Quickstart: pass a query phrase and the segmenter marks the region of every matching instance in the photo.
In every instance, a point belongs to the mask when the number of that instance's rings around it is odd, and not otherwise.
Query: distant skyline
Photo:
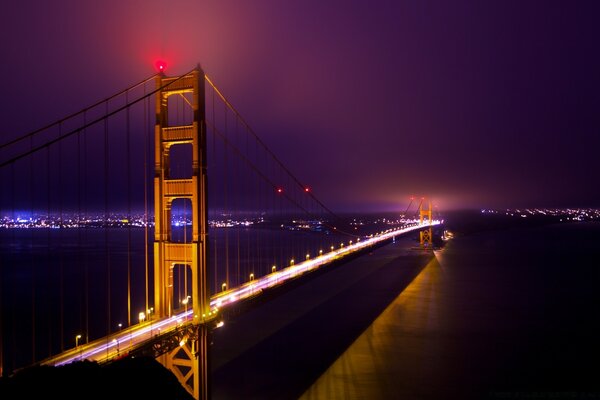
[[[283,2],[276,0],[230,1],[120,1],[86,2],[67,0],[47,2],[28,0],[4,5],[1,32],[3,94],[0,104],[0,143],[82,108],[153,73],[157,59],[167,61],[167,75],[183,74],[199,62],[264,141],[327,206],[335,210],[390,211],[404,208],[410,195],[431,196],[439,208],[574,207],[600,207],[600,189],[594,176],[600,168],[600,56],[598,49],[600,3],[593,1],[497,1],[369,2],[348,0]]]

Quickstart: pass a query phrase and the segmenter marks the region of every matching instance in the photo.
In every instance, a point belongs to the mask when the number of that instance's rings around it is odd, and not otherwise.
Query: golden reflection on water
[[[430,340],[431,336],[440,335],[443,316],[441,310],[444,293],[443,287],[444,273],[439,261],[442,252],[437,253],[420,273],[409,285],[355,341],[317,380],[300,398],[305,400],[322,399],[409,399],[426,396],[428,392],[426,376],[439,368],[439,340]],[[409,383],[403,386],[402,381]]]

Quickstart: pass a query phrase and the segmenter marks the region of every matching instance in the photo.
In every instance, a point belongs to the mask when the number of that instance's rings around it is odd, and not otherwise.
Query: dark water
[[[217,390],[245,392],[239,377],[231,380],[229,371],[243,372],[243,380],[255,390],[250,398],[382,398],[416,399],[459,398],[600,398],[597,362],[600,357],[600,323],[598,311],[600,304],[600,223],[534,224],[480,221],[481,216],[460,216],[447,223],[458,235],[432,258],[411,252],[413,238],[404,239],[365,256],[350,270],[346,264],[297,287],[226,324],[234,330],[222,330],[213,345],[228,350],[217,356],[215,377],[225,377]],[[21,319],[18,310],[31,310],[31,266],[52,256],[79,259],[80,249],[63,246],[59,252],[40,245],[31,262],[7,268],[6,255],[21,253],[15,247],[4,253],[2,283],[4,360],[6,366],[24,354],[25,362],[30,356],[31,336],[14,334],[17,328],[31,329],[30,315]],[[37,312],[48,310],[48,322],[40,316],[36,321],[36,350],[43,355],[58,336],[57,281],[56,274],[35,269]],[[88,246],[89,278],[99,299],[105,291],[104,233],[98,230],[98,244]],[[126,232],[112,232],[110,236],[114,269],[113,276],[124,273],[113,260],[128,259],[121,243]],[[122,286],[112,307],[115,321],[126,316],[122,311],[126,291]],[[132,297],[134,310],[144,305],[144,292],[138,287]],[[77,287],[84,274],[71,272],[65,284]],[[264,243],[302,242],[275,234]],[[232,343],[246,342],[238,355],[223,337],[230,333]],[[82,323],[82,313],[64,314],[73,326]],[[81,297],[65,295],[63,302],[81,307]],[[294,392],[276,392],[274,386],[281,388],[294,387]],[[131,273],[139,281],[144,274],[143,268]],[[143,237],[136,233],[136,246],[143,248]],[[30,247],[31,240],[24,236],[21,246]],[[368,259],[377,256],[378,264],[371,266]],[[66,321],[64,336],[75,335],[76,329],[67,332]],[[239,275],[253,267],[250,260]],[[104,315],[106,307],[98,306],[98,312]],[[60,270],[60,263],[54,263],[55,273]],[[143,250],[136,257],[143,262]],[[222,248],[222,236],[216,248]],[[9,284],[8,275],[16,279]]]
[[[458,337],[454,351],[463,354],[455,363],[446,361],[447,372],[457,368],[462,374],[452,373],[466,387],[479,388],[478,392],[492,397],[501,396],[503,391],[514,392],[519,390],[556,392],[574,390],[584,394],[588,389],[600,396],[596,364],[600,354],[598,310],[600,306],[600,223],[580,223],[493,231],[460,238],[445,250],[440,259],[440,269],[449,277],[441,283],[449,298],[443,309],[447,311],[447,330]]]
[[[600,383],[597,363],[600,356],[600,321],[598,317],[600,304],[600,223],[572,223],[546,226],[507,228],[458,236],[425,267],[419,275],[331,366],[304,394],[305,399],[330,398],[371,398],[426,399],[536,398],[571,399],[600,398]]]
[[[597,362],[600,354],[598,309],[600,305],[599,223],[539,224],[504,221],[495,228],[486,221],[465,220],[451,222],[458,235],[445,248],[430,256],[410,249],[415,245],[410,238],[397,241],[323,274],[231,319],[214,337],[213,398],[395,399],[600,398]]]
[[[0,312],[2,359],[5,372],[27,365],[74,346],[77,335],[82,334],[81,343],[106,335],[108,331],[117,331],[120,324],[124,327],[138,322],[138,313],[146,310],[146,277],[145,234],[143,228],[89,228],[45,229],[0,229]],[[248,280],[250,273],[257,277],[270,273],[274,265],[279,269],[290,264],[293,258],[297,263],[308,256],[315,257],[321,249],[326,252],[332,247],[356,238],[328,231],[292,230],[271,226],[211,228],[209,239],[209,285],[212,293],[219,291],[225,282],[232,288]],[[186,297],[185,279],[191,278],[180,265],[174,267],[174,302]],[[153,230],[150,228],[147,258],[148,280],[148,308],[153,305]],[[191,235],[180,228],[173,227],[173,241],[182,241]],[[361,233],[366,234],[383,228],[379,226],[361,227]],[[128,320],[128,275],[130,280],[130,320]],[[188,282],[186,294],[191,294],[191,286]],[[175,309],[182,304],[174,304]]]

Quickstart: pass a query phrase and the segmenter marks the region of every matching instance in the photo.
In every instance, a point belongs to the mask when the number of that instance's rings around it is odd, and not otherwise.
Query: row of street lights
[[[144,312],[143,311],[138,314],[139,323],[143,323],[147,319],[152,322],[152,317],[151,317],[154,312],[154,308],[152,307]],[[181,303],[187,308],[191,296],[187,295],[185,299],[181,300]],[[77,334],[75,338],[75,347],[79,349],[79,341],[82,337],[82,334]],[[250,273],[249,278],[249,282],[253,281],[255,277],[254,273]],[[228,285],[224,282],[221,287],[222,291],[226,291]],[[277,270],[277,266],[273,264],[271,271],[274,274]],[[290,259],[290,266],[295,265],[295,259]],[[310,254],[306,253],[306,260],[310,260]],[[320,249],[319,252],[319,256],[322,256],[324,250]],[[119,332],[122,328],[122,323],[118,323]],[[117,352],[119,352],[118,346],[119,342],[114,339],[117,344]],[[340,248],[344,248],[344,243],[340,243]],[[331,245],[331,251],[334,251],[335,246]],[[352,241],[348,242],[351,246]],[[151,330],[152,333],[152,327]]]
[[[143,323],[147,319],[152,322],[152,315],[154,312],[154,308],[152,307],[143,312],[143,311],[138,314],[139,323]],[[82,334],[77,334],[75,338],[75,347],[79,349],[79,342],[82,337]],[[187,308],[191,296],[187,295],[185,299],[181,300],[181,303]],[[249,278],[250,282],[254,281],[255,277],[254,273],[250,273]],[[228,285],[224,282],[221,287],[222,291],[226,291]],[[271,271],[274,274],[277,270],[277,266],[273,264]],[[290,266],[295,266],[295,259],[290,259]],[[117,354],[119,351],[119,342],[115,339],[112,341],[116,341],[117,347]],[[310,255],[308,252],[305,257],[307,261],[310,259]],[[118,323],[119,333],[122,328],[122,323]],[[323,251],[322,248],[319,252],[319,256],[323,256]],[[344,248],[344,243],[340,243],[340,248]],[[331,245],[331,251],[334,251],[335,246]],[[349,241],[349,245],[351,245],[353,241]],[[151,328],[151,335],[152,333],[152,326]]]
[[[249,281],[253,281],[255,276],[252,272],[249,276]],[[222,283],[222,291],[224,291],[228,288],[226,283]],[[276,265],[272,265],[272,273],[275,273],[277,269]],[[295,264],[295,259],[291,259],[290,262],[290,266],[294,266]],[[310,259],[310,255],[308,252],[305,257],[307,261]],[[323,251],[321,248],[319,251],[319,256],[323,256]],[[331,251],[335,251],[335,246],[331,245]],[[340,243],[340,248],[344,248],[344,243]],[[349,245],[352,245],[353,241],[349,241]]]
[[[152,307],[143,312],[143,311],[138,314],[139,324],[143,323],[147,319],[152,323],[152,314],[154,314],[154,308]],[[75,345],[76,349],[79,349],[81,355],[81,350],[79,342],[82,337],[81,334],[77,334],[75,338]],[[191,298],[188,294],[185,299],[181,300],[181,303],[185,306],[187,312],[187,306]],[[249,273],[249,281],[251,282],[255,280],[255,276],[254,273]],[[227,283],[223,282],[221,287],[222,291],[226,291],[228,287]],[[117,349],[117,357],[119,354],[119,342],[116,338],[112,341],[116,343]],[[277,270],[277,266],[273,265],[270,273],[275,273]],[[295,266],[295,259],[290,259],[290,266]],[[305,257],[307,261],[310,259],[310,255],[308,252]],[[118,322],[119,333],[122,328],[122,324]],[[319,256],[323,256],[323,251],[322,248],[319,252]],[[332,245],[330,248],[332,252],[335,250],[335,246]],[[340,249],[344,247],[343,241],[340,245]],[[348,245],[352,245],[353,241],[349,241]],[[150,333],[152,336],[152,326],[151,324]],[[361,240],[358,238],[357,242]]]
[[[147,318],[152,323],[152,315],[154,312],[154,308],[152,307],[143,312],[143,311],[138,314],[139,324],[143,323]],[[79,342],[82,337],[81,333],[75,336],[75,345],[76,349],[79,349],[81,355],[81,350]],[[185,306],[187,311],[187,306],[191,298],[188,294],[185,299],[181,300],[181,303]],[[249,273],[249,280],[250,282],[254,281],[255,277],[254,273]],[[117,355],[119,355],[119,342],[116,338],[112,341],[116,343],[117,349]],[[226,291],[228,285],[224,282],[221,287],[222,291]],[[277,266],[273,264],[271,271],[274,274],[277,270]],[[295,259],[290,259],[290,266],[295,266]],[[122,328],[122,323],[118,323],[119,333]],[[308,252],[306,255],[306,260],[310,260],[310,255]],[[323,256],[323,251],[322,248],[319,252],[319,256]],[[335,246],[331,245],[331,251],[335,251]],[[340,248],[344,248],[344,243],[340,243]],[[152,325],[149,333],[152,335]],[[348,245],[352,245],[352,241],[350,241]],[[358,242],[361,239],[357,239]]]
[[[154,308],[152,307],[144,312],[143,311],[138,314],[138,318],[140,323],[144,322],[147,318],[152,324],[152,315],[154,312]],[[79,343],[82,338],[82,334],[77,334],[75,337],[75,348],[79,349],[80,355],[80,359],[82,350]],[[120,341],[114,338],[112,343],[116,343],[117,349],[117,357],[120,351],[119,347]],[[122,323],[117,323],[119,333],[122,329]],[[186,304],[190,296],[188,296],[184,302]],[[151,335],[152,333],[152,325],[151,327]]]

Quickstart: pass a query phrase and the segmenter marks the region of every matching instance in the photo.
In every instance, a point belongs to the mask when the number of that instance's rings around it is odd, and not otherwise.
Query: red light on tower
[[[310,188],[309,187],[305,187],[304,190],[306,193],[310,192]]]
[[[277,188],[277,193],[281,194],[283,191],[283,189],[281,188]]]
[[[155,64],[156,67],[159,72],[163,72],[165,71],[167,66],[166,62],[162,60],[157,60]]]

